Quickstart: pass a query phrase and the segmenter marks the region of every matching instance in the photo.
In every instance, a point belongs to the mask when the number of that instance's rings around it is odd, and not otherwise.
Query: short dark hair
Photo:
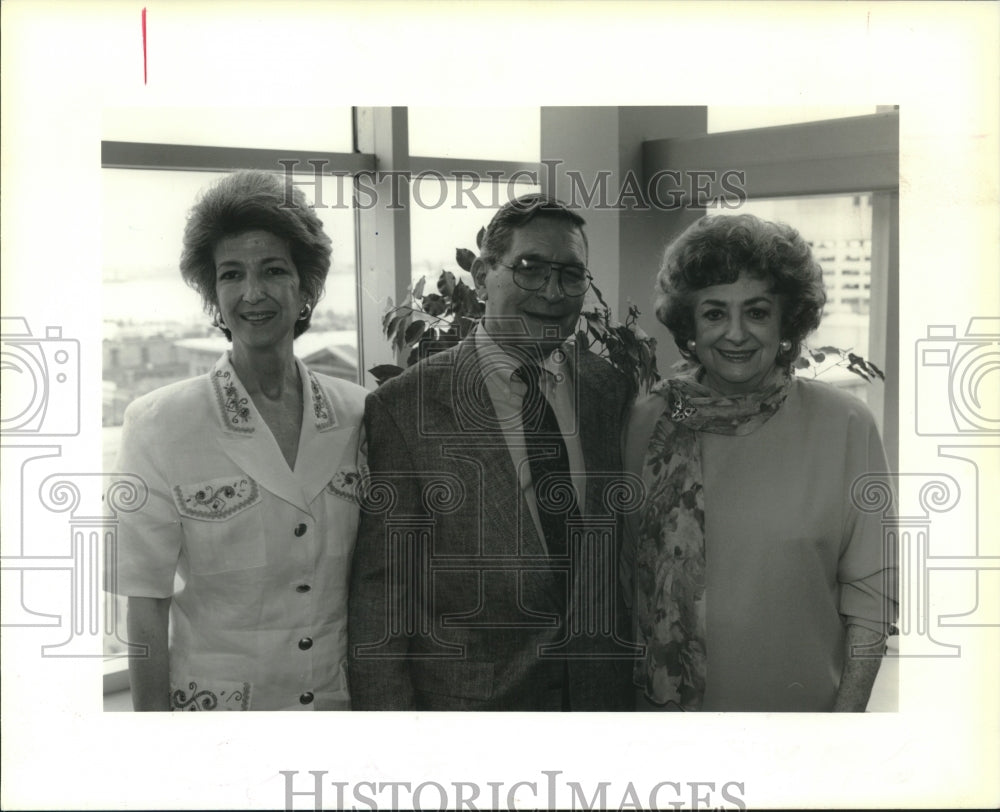
[[[494,263],[500,260],[510,248],[514,230],[524,226],[538,218],[548,218],[561,220],[578,229],[583,237],[584,245],[589,251],[589,247],[584,229],[585,221],[583,217],[568,208],[565,204],[553,197],[538,193],[533,193],[515,198],[502,206],[493,217],[487,227],[480,249],[480,258],[487,262]]]
[[[656,282],[656,316],[671,332],[684,357],[691,357],[687,342],[694,337],[694,298],[697,291],[711,286],[736,282],[742,272],[769,282],[773,293],[781,297],[781,339],[791,341],[791,349],[778,355],[777,363],[787,369],[799,355],[803,339],[819,325],[826,299],[821,270],[808,244],[794,228],[785,224],[766,221],[749,214],[705,216],[691,225],[666,248]]]
[[[257,170],[239,170],[221,179],[203,193],[189,214],[184,233],[180,269],[184,280],[200,294],[206,312],[213,315],[218,307],[214,250],[221,239],[254,230],[266,231],[286,241],[299,277],[300,289],[313,309],[321,297],[331,261],[331,241],[324,231],[322,223],[300,190],[293,185],[290,179],[279,174]],[[294,338],[308,329],[312,314],[311,308],[308,316],[295,323]],[[231,341],[231,331],[216,321],[217,325]]]

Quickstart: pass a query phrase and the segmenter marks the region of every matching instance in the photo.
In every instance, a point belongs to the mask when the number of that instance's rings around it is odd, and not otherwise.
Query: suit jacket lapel
[[[441,438],[442,446],[453,448],[459,455],[467,448],[480,463],[482,474],[479,528],[483,539],[516,539],[516,549],[510,544],[501,544],[505,549],[484,550],[485,554],[544,555],[545,551],[523,499],[511,456],[485,382],[485,376],[477,355],[473,335],[462,341],[452,353],[443,353],[431,357],[430,362],[442,369],[448,369],[447,374],[427,376],[421,384],[429,387],[427,397],[448,407],[439,412],[450,415],[453,423],[443,426],[446,435]],[[519,517],[521,526],[520,532],[511,533],[511,526]]]

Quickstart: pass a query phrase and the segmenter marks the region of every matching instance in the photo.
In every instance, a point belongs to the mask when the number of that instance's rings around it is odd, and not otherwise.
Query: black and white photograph
[[[971,2],[946,19],[943,4],[601,3],[228,4],[14,3],[4,9],[3,416],[4,808],[674,808],[980,806],[1000,801],[995,772],[1000,552],[988,495],[1000,475],[999,256],[995,7]],[[958,58],[930,68],[915,55],[929,41]],[[180,720],[176,711],[249,713]]]

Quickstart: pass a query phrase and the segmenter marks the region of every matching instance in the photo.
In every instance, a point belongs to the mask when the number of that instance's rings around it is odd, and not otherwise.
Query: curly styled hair
[[[515,229],[525,226],[537,218],[548,218],[560,220],[579,230],[584,242],[584,246],[588,247],[586,234],[584,230],[585,220],[581,216],[553,197],[539,193],[531,193],[514,199],[505,204],[496,212],[486,229],[481,248],[480,258],[487,262],[494,263],[500,260],[506,253],[510,247]]]
[[[695,294],[708,286],[736,283],[741,273],[771,282],[771,292],[781,297],[781,339],[791,341],[791,349],[778,355],[775,363],[787,369],[799,355],[803,339],[819,325],[826,299],[821,270],[806,242],[795,229],[785,224],[766,221],[749,214],[705,216],[687,228],[667,247],[657,276],[655,309],[657,317],[671,332],[684,358],[692,357],[686,343],[695,336],[694,315]]]
[[[200,294],[206,313],[215,316],[213,321],[231,341],[232,332],[218,321],[214,250],[220,240],[254,230],[266,231],[286,241],[299,276],[300,289],[311,306],[308,316],[295,323],[294,338],[308,329],[314,306],[322,296],[331,261],[331,241],[324,231],[322,223],[300,190],[280,174],[256,170],[239,170],[221,179],[205,191],[189,213],[184,233],[180,269],[184,280]]]

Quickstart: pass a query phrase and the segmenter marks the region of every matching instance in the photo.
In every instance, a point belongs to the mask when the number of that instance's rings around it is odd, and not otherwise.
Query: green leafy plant
[[[383,318],[383,331],[398,355],[406,354],[406,366],[412,365],[427,354],[448,348],[467,336],[485,313],[485,305],[472,288],[450,271],[442,270],[434,292],[426,293],[426,278],[421,278],[409,292],[405,302],[397,306],[390,305]],[[591,288],[598,303],[583,311],[576,337],[578,343],[606,360],[628,377],[635,391],[646,390],[660,378],[656,362],[656,341],[638,326],[639,309],[630,302],[625,322],[615,320],[599,288],[592,284]],[[401,373],[404,368],[386,363],[369,370],[379,384]],[[457,248],[455,257],[457,266],[469,273],[477,255],[469,249]],[[481,228],[475,240],[480,249],[485,230]]]

